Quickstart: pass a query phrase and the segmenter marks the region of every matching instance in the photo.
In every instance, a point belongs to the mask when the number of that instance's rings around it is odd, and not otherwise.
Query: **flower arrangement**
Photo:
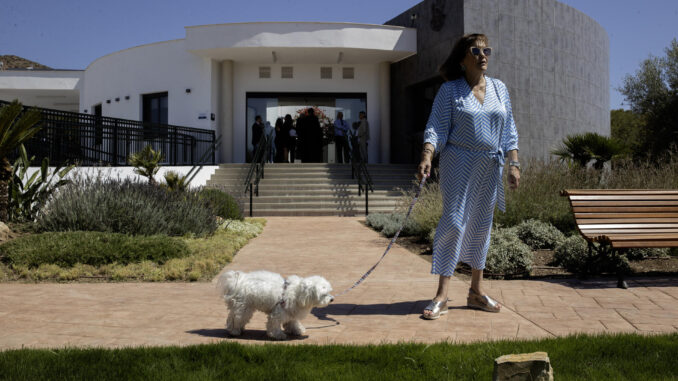
[[[330,143],[334,140],[334,127],[333,122],[327,115],[324,110],[315,105],[310,107],[303,107],[297,110],[294,115],[293,119],[296,123],[298,119],[304,116],[308,115],[308,109],[313,107],[314,114],[318,119],[323,135],[322,144],[326,145]]]

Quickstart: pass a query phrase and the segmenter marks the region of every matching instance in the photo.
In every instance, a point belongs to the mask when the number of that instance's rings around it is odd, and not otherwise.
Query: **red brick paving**
[[[462,342],[503,339],[528,339],[566,335],[574,333],[631,332],[645,333],[678,331],[678,278],[629,279],[630,290],[616,289],[616,280],[532,280],[488,281],[484,284],[489,294],[506,306],[500,314],[494,314],[467,309],[464,304],[469,285],[456,277],[450,284],[450,312],[434,322],[421,319],[420,313],[434,293],[437,283],[436,277],[430,274],[430,263],[396,245],[379,267],[362,285],[337,299],[327,308],[314,310],[303,322],[307,328],[307,336],[287,342],[320,344],[337,343],[375,344],[407,341],[428,343],[442,341]],[[247,343],[265,343],[265,315],[257,312],[241,338],[227,338],[224,328],[226,309],[216,293],[213,283],[150,283],[32,284],[0,283],[0,350],[24,347],[182,345],[228,341]],[[322,275],[332,283],[336,293],[352,285],[382,254],[389,241],[363,225],[360,218],[330,217],[270,217],[263,233],[239,252],[227,269],[248,271],[264,269],[288,275]]]

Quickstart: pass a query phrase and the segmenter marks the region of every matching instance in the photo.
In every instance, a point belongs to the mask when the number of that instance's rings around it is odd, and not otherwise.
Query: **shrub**
[[[552,225],[548,223],[533,219],[530,219],[516,226],[516,232],[521,241],[528,245],[532,250],[541,249],[553,249],[565,240],[565,235]]]
[[[525,274],[530,272],[533,264],[533,253],[527,245],[520,241],[516,233],[516,230],[512,228],[500,228],[493,231],[491,235],[490,247],[487,254],[486,265],[486,271],[489,273],[509,275]]]
[[[442,203],[442,197],[439,184],[436,182],[429,183],[423,188],[418,200],[413,209],[411,217],[415,225],[422,235],[426,236],[437,227],[439,221],[442,215],[443,204]],[[407,202],[408,207],[411,200],[414,195],[413,194],[409,197],[410,202]]]
[[[666,248],[634,248],[630,249],[625,253],[627,258],[630,260],[640,260],[648,258],[656,257],[663,258],[669,256],[670,249]]]
[[[166,183],[164,186],[170,191],[184,191],[188,188],[187,175],[182,175],[175,171],[167,171],[164,176]]]
[[[190,250],[184,241],[178,238],[172,238],[165,236],[131,236],[115,233],[88,232],[79,231],[75,232],[52,232],[28,235],[12,240],[0,246],[0,256],[3,262],[16,266],[24,266],[32,268],[44,265],[73,266],[79,263],[94,266],[115,263],[124,264],[135,263],[148,260],[162,264],[169,259],[184,257],[190,254]]]
[[[36,220],[39,231],[96,231],[121,233],[133,235],[149,235],[164,234],[170,236],[180,236],[191,234],[202,236],[212,234],[217,227],[214,211],[195,191],[177,192],[169,192],[159,187],[132,180],[103,179],[99,177],[77,177],[72,183],[60,188],[53,198],[45,207]]]
[[[403,226],[401,233],[402,236],[414,236],[420,234],[420,227],[409,217],[404,226],[403,225],[405,215],[401,213],[390,213],[386,214],[382,213],[375,213],[367,216],[367,224],[387,237],[393,237],[398,230]]]
[[[40,209],[52,194],[59,188],[69,183],[69,180],[63,178],[76,166],[70,165],[64,168],[58,166],[52,170],[49,169],[49,158],[46,157],[42,159],[39,171],[34,172],[32,176],[28,177],[28,171],[33,163],[34,157],[29,158],[23,143],[19,147],[19,156],[13,165],[12,172],[9,184],[9,204],[8,211],[10,220],[18,222],[32,222]]]
[[[218,189],[210,188],[204,188],[199,191],[200,197],[204,200],[214,209],[217,216],[227,219],[243,220],[242,212],[239,203],[229,194]]]
[[[600,247],[596,244],[590,257],[588,251],[588,244],[581,236],[573,235],[556,247],[554,254],[554,259],[556,263],[573,273],[585,276],[603,273],[626,273],[630,272],[630,265],[627,257],[622,254],[614,254],[609,250],[599,251]]]

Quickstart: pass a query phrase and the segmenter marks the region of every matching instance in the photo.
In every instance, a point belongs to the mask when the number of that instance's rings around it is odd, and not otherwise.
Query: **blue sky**
[[[24,0],[11,2],[3,0],[0,9],[0,54],[14,54],[58,69],[83,69],[98,57],[137,45],[185,37],[184,26],[236,22],[261,21],[330,21],[381,24],[417,4],[420,0],[334,0],[330,1],[288,0],[263,1],[201,0],[187,1],[169,0],[153,2],[145,0],[88,1],[66,0]],[[678,38],[678,0],[560,0],[592,17],[605,28],[610,38],[610,60],[611,108],[619,108],[624,98],[614,89],[621,85],[625,75],[635,73],[640,63],[650,55],[662,55],[672,38]]]

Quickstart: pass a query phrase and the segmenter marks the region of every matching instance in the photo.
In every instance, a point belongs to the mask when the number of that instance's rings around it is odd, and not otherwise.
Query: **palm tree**
[[[131,154],[128,159],[129,164],[135,167],[134,172],[141,176],[147,177],[150,185],[156,185],[157,183],[153,176],[159,171],[160,163],[163,159],[162,152],[153,150],[152,146],[148,143],[141,151]]]
[[[595,160],[592,166],[597,169],[602,169],[605,162],[609,161],[623,154],[624,150],[621,144],[612,138],[589,132],[589,133],[570,135],[564,139],[561,146],[551,151],[552,154],[559,157],[563,161],[573,162],[580,167],[585,167],[591,160]]]
[[[12,166],[7,157],[18,147],[23,143],[35,135],[41,128],[41,120],[42,116],[40,111],[35,109],[23,112],[23,105],[15,100],[11,103],[0,107],[0,221],[4,222],[8,222],[8,206],[9,200],[8,187],[12,174]]]

